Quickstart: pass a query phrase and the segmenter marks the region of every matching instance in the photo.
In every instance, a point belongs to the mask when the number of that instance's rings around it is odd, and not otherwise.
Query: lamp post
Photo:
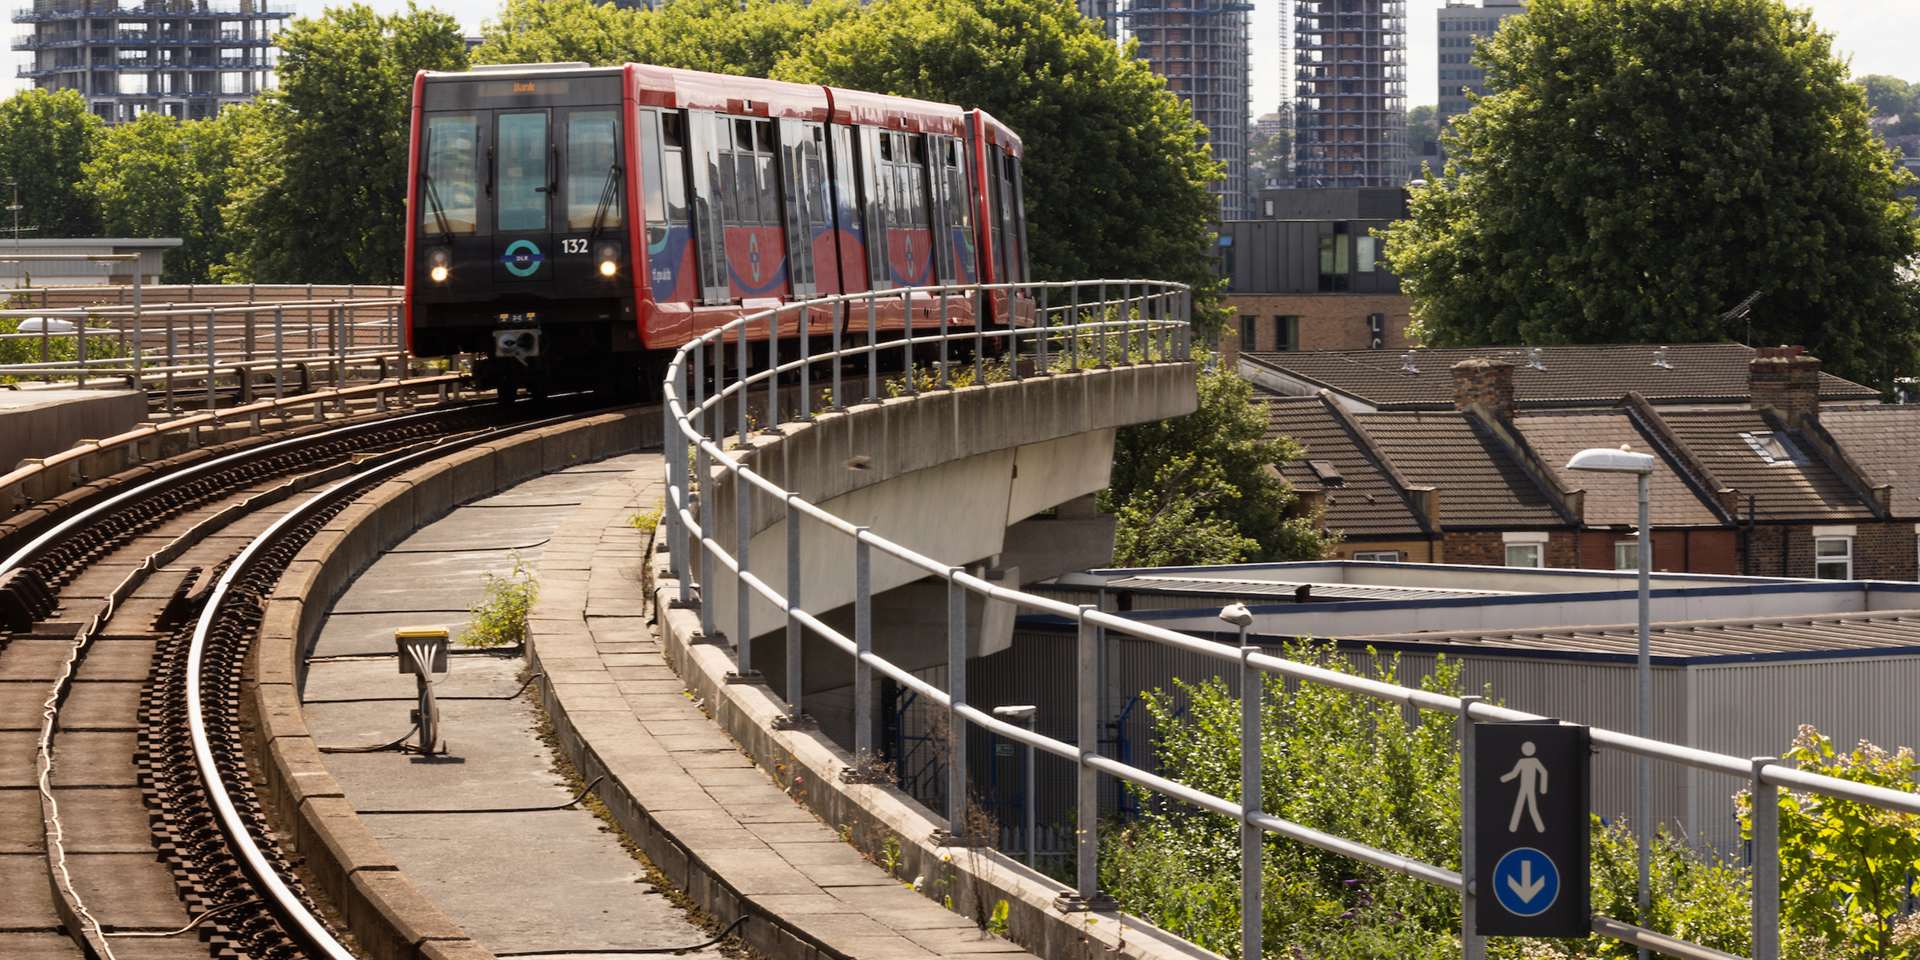
[[[1023,778],[1022,783],[1023,811],[1023,830],[1026,864],[1032,869],[1035,865],[1035,846],[1034,749],[1031,744],[1023,744]],[[1006,705],[993,708],[993,714],[1000,717],[1022,721],[1025,728],[1030,732],[1034,730],[1037,705]]]
[[[1220,619],[1238,628],[1240,652],[1241,718],[1241,801],[1243,812],[1241,826],[1241,916],[1242,959],[1255,960],[1264,956],[1262,891],[1263,875],[1263,830],[1247,819],[1262,809],[1261,774],[1261,709],[1262,675],[1249,662],[1248,655],[1256,649],[1248,646],[1248,631],[1254,617],[1245,605],[1237,602],[1222,609],[1218,615]]]
[[[1632,452],[1624,443],[1619,449],[1591,448],[1577,453],[1568,461],[1567,468],[1576,471],[1635,474],[1638,478],[1638,516],[1637,539],[1638,571],[1637,734],[1640,738],[1651,738],[1650,609],[1650,580],[1651,546],[1649,522],[1650,478],[1656,460],[1652,455]],[[1642,756],[1637,759],[1637,810],[1635,828],[1638,858],[1637,924],[1645,927],[1651,919],[1650,886],[1651,788],[1651,767],[1649,758]],[[1639,951],[1640,960],[1646,960],[1649,952],[1643,946]]]

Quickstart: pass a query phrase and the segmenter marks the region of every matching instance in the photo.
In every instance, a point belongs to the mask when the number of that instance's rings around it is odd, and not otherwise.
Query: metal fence
[[[863,356],[871,379],[885,350],[936,352],[941,388],[948,384],[950,350],[970,354],[977,384],[990,345],[1002,351],[1008,375],[1054,376],[1094,364],[1190,361],[1189,292],[1179,284],[1128,280],[1040,284],[934,287],[832,297],[756,313],[709,332],[679,350],[664,379],[666,431],[688,442],[667,444],[667,541],[682,603],[693,603],[690,566],[696,562],[703,595],[711,593],[717,565],[738,579],[733,637],[741,675],[751,672],[752,592],[784,611],[788,717],[799,720],[803,685],[802,630],[811,630],[854,659],[855,756],[872,755],[873,678],[884,675],[947,713],[947,783],[966,784],[968,725],[1069,761],[1077,769],[1077,901],[1066,905],[1089,908],[1100,899],[1097,882],[1099,774],[1107,775],[1242,823],[1243,957],[1261,957],[1259,833],[1273,833],[1460,893],[1463,952],[1469,959],[1485,956],[1485,940],[1475,934],[1472,790],[1462,789],[1463,869],[1458,871],[1373,848],[1264,813],[1259,792],[1260,724],[1242,727],[1243,795],[1231,798],[1210,795],[1101,754],[1098,699],[1080,697],[1074,743],[1038,734],[970,705],[965,687],[967,593],[1070,619],[1076,624],[1078,689],[1096,689],[1099,630],[1113,631],[1237,667],[1242,691],[1259,691],[1261,673],[1318,684],[1455,716],[1462,746],[1462,784],[1473,782],[1471,723],[1546,719],[1489,704],[1371,680],[1159,628],[1098,610],[999,587],[950,563],[915,552],[826,512],[747,468],[739,454],[750,435],[747,400],[758,386],[767,390],[768,427],[781,420],[777,394],[783,376],[801,381],[796,419],[813,416],[808,372],[814,362]],[[948,660],[946,690],[872,653],[872,558],[875,551],[947,582]],[[1596,728],[1591,733],[1593,747],[1741,778],[1761,797],[1783,787],[1920,815],[1920,796],[1803,772],[1774,758],[1739,758]],[[804,609],[800,545],[803,522],[844,538],[855,568],[854,636],[848,637]],[[870,319],[865,342],[808,357],[804,346],[811,307],[854,318],[896,300],[904,307],[918,298],[941,303],[939,331],[881,340]],[[1779,866],[1776,804],[1755,802],[1753,830],[1752,954],[1759,960],[1779,957]],[[784,591],[755,574],[749,554],[749,491],[784,503],[787,544]],[[1034,298],[1033,324],[1009,329],[949,328],[947,304],[958,297],[975,303],[1014,290]],[[1727,954],[1595,913],[1590,919],[1593,932],[1676,957],[1727,959]],[[749,373],[749,346],[763,330],[769,359],[781,327],[801,332],[801,356]],[[722,478],[730,478],[735,500],[732,553],[723,546],[711,502],[693,500],[711,496]],[[964,790],[946,790],[948,824],[963,824]],[[714,637],[718,611],[700,602],[702,631]],[[722,350],[736,350],[736,377],[728,383]],[[1258,711],[1258,696],[1245,696],[1242,711]],[[910,362],[904,387],[917,389]],[[867,397],[878,396],[878,381],[870,380]],[[732,418],[734,444],[723,444]]]
[[[0,334],[0,343],[23,344],[27,361],[0,365],[0,378],[73,383],[82,388],[109,380],[157,391],[168,411],[218,408],[223,390],[235,394],[234,403],[251,402],[256,392],[279,397],[324,386],[337,389],[357,380],[386,378],[405,366],[398,320],[403,300],[393,296],[362,297],[351,286],[342,291],[290,285],[185,288],[197,302],[155,301],[134,285],[130,302],[81,304],[71,288],[1,291],[16,308],[0,310],[0,319],[35,320],[27,331]],[[182,288],[160,288],[159,294],[177,294]]]

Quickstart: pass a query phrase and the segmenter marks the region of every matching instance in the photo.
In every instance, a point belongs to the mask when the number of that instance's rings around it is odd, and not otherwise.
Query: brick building
[[[1384,261],[1385,241],[1374,234],[1406,215],[1407,194],[1398,187],[1387,188],[1279,189],[1261,191],[1259,217],[1221,223],[1219,242],[1219,269],[1228,282],[1226,305],[1237,312],[1222,348],[1228,352],[1379,349],[1403,350],[1415,343],[1407,337],[1411,303]]]
[[[1655,351],[1650,347],[1570,347],[1418,352],[1385,371],[1375,350],[1338,355],[1250,355],[1239,362],[1260,386],[1269,412],[1269,436],[1292,436],[1308,449],[1304,459],[1277,468],[1301,493],[1302,510],[1323,510],[1328,528],[1343,534],[1339,558],[1600,569],[1636,568],[1637,480],[1628,475],[1574,473],[1564,465],[1580,449],[1626,445],[1659,458],[1652,480],[1653,566],[1671,572],[1897,580],[1920,579],[1920,473],[1911,451],[1920,448],[1920,407],[1863,403],[1873,391],[1820,372],[1818,361],[1793,348],[1752,350],[1733,343]],[[1524,366],[1499,356],[1447,356],[1475,352],[1524,356]]]

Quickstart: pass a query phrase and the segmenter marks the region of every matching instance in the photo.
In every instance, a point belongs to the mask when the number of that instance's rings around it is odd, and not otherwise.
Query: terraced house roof
[[[1537,483],[1511,458],[1489,431],[1469,414],[1454,412],[1405,411],[1357,414],[1356,419],[1411,483],[1439,487],[1441,522],[1446,529],[1515,529],[1562,526],[1568,522]]]
[[[1290,437],[1307,450],[1302,459],[1278,465],[1282,477],[1301,491],[1323,491],[1326,498],[1325,525],[1354,537],[1425,535],[1422,526],[1414,511],[1380,468],[1368,455],[1341,419],[1318,397],[1290,398],[1256,395],[1269,406],[1267,437]]]
[[[1761,522],[1805,521],[1810,518],[1842,520],[1872,520],[1876,515],[1857,491],[1828,465],[1808,438],[1798,431],[1789,430],[1777,419],[1756,410],[1724,410],[1716,411],[1671,411],[1661,417],[1721,483],[1740,491],[1743,517],[1749,495],[1753,496],[1754,518]]]
[[[1650,517],[1655,526],[1721,526],[1727,521],[1684,477],[1674,459],[1626,409],[1528,411],[1515,414],[1514,425],[1567,489],[1584,491],[1584,522],[1589,525],[1630,526],[1638,524],[1638,478],[1630,474],[1569,471],[1564,465],[1578,452],[1594,447],[1615,448],[1627,443],[1635,451],[1655,454],[1658,458],[1651,480]]]
[[[1611,406],[1629,391],[1637,391],[1654,404],[1699,403],[1746,403],[1751,397],[1748,365],[1756,351],[1739,343],[1712,344],[1644,345],[1579,345],[1532,347],[1423,348],[1411,351],[1412,372],[1407,370],[1403,352],[1376,350],[1242,353],[1242,359],[1313,388],[1327,388],[1379,410],[1453,409],[1453,383],[1449,367],[1463,360],[1482,358],[1504,360],[1515,365],[1513,380],[1515,407]],[[1878,399],[1879,391],[1821,372],[1821,402],[1870,402]]]

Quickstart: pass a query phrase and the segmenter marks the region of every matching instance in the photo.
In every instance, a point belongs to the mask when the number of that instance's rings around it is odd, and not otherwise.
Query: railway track
[[[309,428],[156,464],[92,497],[78,497],[0,542],[0,797],[0,837],[22,837],[0,848],[0,885],[13,903],[0,910],[0,955],[23,960],[38,957],[158,958],[347,959],[351,937],[309,894],[254,797],[242,748],[241,673],[264,600],[299,547],[357,496],[401,471],[475,443],[564,418],[513,421],[513,411],[468,407]]]

